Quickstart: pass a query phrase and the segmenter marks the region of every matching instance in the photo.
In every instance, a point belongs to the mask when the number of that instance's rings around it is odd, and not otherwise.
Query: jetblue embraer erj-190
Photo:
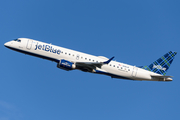
[[[105,57],[101,56],[96,56],[80,52],[65,48],[42,42],[31,39],[25,38],[19,38],[14,40],[13,40],[6,43],[3,45],[6,47],[16,51],[34,56],[53,61],[57,63],[57,67],[68,71],[71,70],[77,69],[86,72],[88,72],[100,74],[107,75],[113,78],[125,79],[132,80],[138,80],[143,81],[141,80],[152,81],[172,81],[172,76],[166,76],[166,73],[170,66],[177,52],[174,52],[170,51],[160,58],[158,59],[154,62],[149,65],[140,67],[133,66],[119,62],[115,61],[113,61],[113,57],[109,59]]]

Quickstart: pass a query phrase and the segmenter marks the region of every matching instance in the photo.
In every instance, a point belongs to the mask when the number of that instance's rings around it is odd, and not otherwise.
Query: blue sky
[[[132,0],[113,0],[109,1],[105,0],[50,0],[7,0],[5,1],[0,1],[0,12],[1,54],[0,71],[1,75],[0,80],[0,120],[47,120],[51,119],[56,120],[117,120],[121,119],[125,120],[136,119],[157,120],[161,119],[166,120],[176,120],[180,119],[179,112],[180,114],[180,89],[179,62],[180,56],[178,53],[173,63],[167,74],[174,76],[172,82],[164,82],[132,81],[119,79],[115,79],[105,76],[82,72],[77,70],[67,72],[63,70],[56,68],[56,63],[27,55],[10,50],[4,47],[4,43],[13,39],[21,37],[30,38],[87,53],[99,56],[105,56],[109,58],[115,55],[115,60],[132,65],[148,65],[166,53],[171,50],[179,52],[180,26],[180,17],[179,15],[180,9],[178,0],[154,0],[148,1],[140,0],[136,1]]]

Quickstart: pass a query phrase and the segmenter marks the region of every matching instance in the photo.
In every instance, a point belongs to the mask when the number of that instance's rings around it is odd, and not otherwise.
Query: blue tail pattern
[[[170,51],[163,56],[148,66],[144,66],[143,69],[151,71],[162,75],[166,75],[166,73],[170,66],[173,61],[174,57],[177,53],[178,52],[174,52]]]

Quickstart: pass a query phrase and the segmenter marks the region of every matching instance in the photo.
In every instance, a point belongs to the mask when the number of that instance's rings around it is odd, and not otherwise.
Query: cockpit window
[[[14,39],[14,41],[20,42],[22,41],[18,39]]]

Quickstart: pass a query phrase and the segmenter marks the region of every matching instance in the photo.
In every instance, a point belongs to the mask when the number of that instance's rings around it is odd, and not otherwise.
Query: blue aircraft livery
[[[58,55],[62,52],[58,49],[56,49],[49,45],[46,45],[42,44],[44,45],[39,44],[38,46],[38,42],[36,46],[35,44],[36,47],[35,50],[40,49],[38,50],[43,50],[47,52],[57,53]]]
[[[148,66],[145,66],[142,68],[156,73],[163,75],[166,75],[166,73],[170,66],[173,61],[174,58],[177,53],[178,52],[173,52],[171,51],[167,53],[163,56]]]
[[[115,61],[113,61],[114,57],[113,57],[109,59],[107,57],[101,56],[96,56],[73,50],[53,45],[27,38],[19,38],[8,42],[4,44],[4,46],[10,49],[23,53],[49,60],[56,62],[58,68],[68,71],[73,70],[80,70],[84,72],[88,72],[93,73],[110,76],[111,78],[115,78],[131,80],[148,81],[173,81],[172,76],[166,75],[167,71],[170,67],[177,53],[177,52],[170,51],[165,54],[165,55],[158,59],[154,62],[146,66],[140,67],[134,66],[119,62]],[[48,54],[51,53],[53,54]]]

